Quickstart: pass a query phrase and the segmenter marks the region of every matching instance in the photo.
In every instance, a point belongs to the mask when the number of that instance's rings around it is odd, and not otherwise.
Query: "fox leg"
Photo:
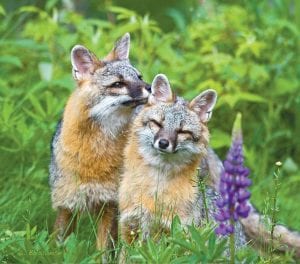
[[[58,211],[56,219],[54,226],[54,232],[58,233],[57,234],[57,237],[59,241],[62,241],[73,232],[76,226],[77,217],[73,214],[71,210],[64,208],[58,208]]]
[[[138,228],[137,224],[134,223],[135,220],[133,220],[132,223],[130,223],[126,221],[125,223],[121,223],[121,234],[122,240],[129,244],[133,243],[138,237]]]
[[[103,211],[101,216],[98,222],[97,241],[97,249],[102,250],[110,247],[114,247],[118,237],[118,230],[117,209],[117,205],[113,203],[112,203],[105,205],[102,207]]]
[[[133,243],[138,237],[138,232],[139,228],[138,221],[134,218],[128,217],[130,218],[122,219],[122,213],[121,215],[120,227],[121,237],[124,242],[129,245]],[[127,245],[123,244],[121,250],[119,254],[119,258],[118,263],[121,264],[125,264],[127,259],[127,255],[126,246]]]

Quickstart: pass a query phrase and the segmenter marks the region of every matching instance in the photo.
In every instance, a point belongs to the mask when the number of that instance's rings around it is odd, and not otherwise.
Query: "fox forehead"
[[[120,61],[109,62],[102,68],[101,68],[99,72],[104,82],[107,81],[111,81],[116,79],[121,80],[130,80],[128,81],[138,80],[141,75],[139,71],[130,64],[128,60],[122,60]]]
[[[197,114],[190,110],[186,104],[178,103],[173,104],[159,104],[150,108],[148,112],[145,116],[146,119],[156,119],[163,124],[164,128],[170,130],[176,130],[181,129],[186,130],[190,130],[196,134],[200,134],[201,130],[201,124]]]

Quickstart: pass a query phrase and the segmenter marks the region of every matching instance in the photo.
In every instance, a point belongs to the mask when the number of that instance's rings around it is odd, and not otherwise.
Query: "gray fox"
[[[100,60],[91,52],[83,46],[77,45],[71,50],[71,61],[73,68],[73,76],[77,84],[77,88],[71,95],[65,107],[62,119],[59,123],[51,144],[50,182],[53,208],[58,210],[57,217],[54,228],[61,240],[73,230],[75,222],[70,223],[76,211],[88,210],[96,214],[103,213],[98,225],[97,246],[101,250],[108,246],[110,236],[115,240],[117,236],[117,209],[118,185],[120,170],[123,160],[122,154],[127,138],[127,131],[129,122],[136,106],[145,103],[149,94],[150,85],[144,82],[139,71],[131,65],[129,59],[130,35],[127,33],[117,42],[112,50],[105,58]]]
[[[169,232],[173,216],[178,215],[184,225],[194,223],[201,226],[206,220],[202,195],[197,184],[197,169],[201,160],[206,157],[209,139],[209,133],[207,125],[218,96],[214,90],[206,90],[199,95],[190,102],[186,102],[181,98],[175,96],[165,75],[160,74],[155,77],[151,87],[152,92],[149,97],[148,102],[135,119],[130,130],[129,139],[124,152],[124,171],[121,177],[119,192],[119,199],[121,234],[123,240],[130,243],[141,233],[143,240],[162,231]],[[209,219],[213,221],[216,210],[215,203],[219,196],[213,189],[208,187],[206,191],[206,195]],[[236,229],[236,247],[240,247],[245,244],[245,237],[240,224]]]
[[[247,202],[251,209],[249,216],[246,218],[239,220],[244,230],[246,236],[247,242],[258,248],[262,249],[266,248],[266,245],[270,244],[271,238],[271,234],[264,222],[263,216],[259,213],[251,202]],[[218,190],[220,179],[221,172],[223,171],[223,165],[219,157],[215,154],[213,150],[209,148],[208,151],[208,155],[202,159],[200,167],[200,177],[206,177],[208,174],[207,182],[208,186],[215,191],[219,191]],[[300,258],[300,233],[298,232],[289,230],[288,228],[282,225],[276,225],[274,229],[274,234],[276,250],[283,252],[289,250],[293,250],[296,258]]]

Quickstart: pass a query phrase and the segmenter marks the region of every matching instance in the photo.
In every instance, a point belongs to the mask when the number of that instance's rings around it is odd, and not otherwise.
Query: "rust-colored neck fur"
[[[122,163],[122,151],[124,147],[126,138],[127,127],[124,128],[123,132],[116,138],[111,138],[102,131],[101,125],[89,117],[89,109],[85,101],[84,97],[80,95],[80,91],[78,88],[71,96],[66,106],[63,119],[63,123],[60,141],[61,150],[58,154],[62,168],[61,169],[65,170],[70,174],[77,177],[80,182],[84,182],[97,181],[103,183],[111,181],[111,180],[116,181],[116,178]]]

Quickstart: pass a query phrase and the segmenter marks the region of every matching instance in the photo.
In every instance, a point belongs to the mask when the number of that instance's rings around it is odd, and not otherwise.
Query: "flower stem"
[[[235,235],[233,232],[230,236],[230,264],[234,264],[235,262]]]
[[[200,168],[197,169],[198,173],[199,185],[203,200],[203,202],[205,213],[206,223],[208,223],[209,222],[208,211],[206,195],[205,188],[205,183],[203,177],[201,177],[200,172]]]
[[[275,164],[279,167],[277,167],[277,171],[274,172],[273,182],[274,184],[274,191],[272,199],[272,206],[271,211],[272,209],[271,220],[271,242],[271,246],[270,250],[271,258],[271,263],[272,263],[274,248],[274,229],[276,225],[277,220],[276,217],[276,212],[278,211],[277,204],[277,199],[279,187],[279,180],[280,168],[281,164]]]

